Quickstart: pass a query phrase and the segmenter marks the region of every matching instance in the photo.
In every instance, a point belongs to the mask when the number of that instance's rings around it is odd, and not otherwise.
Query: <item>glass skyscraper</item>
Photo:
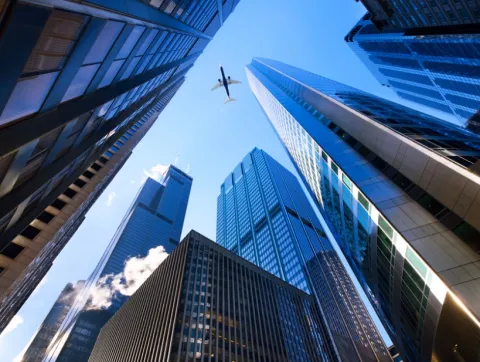
[[[172,165],[165,172],[160,183],[150,178],[146,181],[129,209],[93,273],[87,281],[84,289],[77,299],[74,306],[66,318],[48,350],[44,361],[76,361],[87,361],[101,328],[129,297],[116,292],[113,298],[111,307],[91,309],[91,291],[99,279],[109,275],[122,273],[125,267],[125,262],[131,257],[145,257],[152,248],[163,246],[167,253],[171,253],[179,242],[183,225],[192,182],[191,177]]]
[[[464,129],[408,108],[300,69],[273,60],[254,59],[247,69],[250,86],[295,165],[308,189],[334,234],[338,243],[405,361],[477,361],[480,350],[478,340],[480,336],[480,305],[478,301],[480,270],[480,215],[479,138]],[[468,150],[471,157],[469,162],[458,162],[458,155]]]
[[[83,288],[85,281],[79,281],[74,284],[70,283],[63,289],[50,311],[47,315],[32,341],[25,352],[21,360],[23,362],[41,362],[50,343],[60,327],[64,319],[72,306],[73,305],[78,294]]]
[[[133,362],[202,361],[207,362],[222,361],[271,361],[320,362],[332,360],[323,352],[319,313],[313,297],[257,267],[196,232],[192,230],[174,251],[155,271],[139,289],[111,319],[101,331],[90,358],[89,362]]]
[[[427,28],[404,29],[392,28],[379,31],[373,23],[370,14],[366,14],[345,37],[347,43],[381,84],[392,88],[400,97],[446,113],[457,119],[459,125],[463,125],[475,132],[480,132],[480,56],[480,39],[477,34],[467,33],[433,33]]]
[[[461,25],[478,25],[480,22],[480,6],[477,1],[473,0],[462,1],[460,0],[431,0],[427,1],[421,0],[404,1],[390,0],[360,0],[373,16],[372,20],[379,29],[390,27],[402,28],[405,29],[409,28],[436,27],[435,31],[441,31],[457,29],[457,31],[464,29],[473,29]]]
[[[321,224],[295,176],[262,150],[253,149],[227,178],[222,185],[217,204],[217,242],[228,249],[316,298],[322,313],[326,339],[324,343],[340,361],[390,361],[389,353],[354,285],[323,229]]]
[[[97,168],[101,167],[104,153],[124,148],[127,132],[132,129],[142,132],[152,125],[139,123],[152,110],[162,110],[182,84],[187,72],[240,1],[194,0],[144,0],[42,0],[6,1],[0,0],[0,51],[2,55],[0,102],[0,332],[5,327],[43,277],[44,270],[51,265],[51,259],[36,258],[43,248],[52,249],[51,241],[60,238],[64,246],[75,229],[56,237],[55,235],[78,209],[85,209],[82,204],[88,197],[81,185],[98,181]],[[74,220],[76,228],[81,221]],[[35,267],[42,262],[42,268]]]

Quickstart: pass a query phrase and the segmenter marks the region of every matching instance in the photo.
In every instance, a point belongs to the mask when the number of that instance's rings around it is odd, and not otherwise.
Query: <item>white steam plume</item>
[[[148,254],[143,258],[139,257],[132,257],[126,261],[124,271],[118,274],[110,274],[103,277],[98,280],[95,286],[91,288],[90,300],[87,309],[91,310],[104,309],[111,306],[112,300],[117,293],[127,296],[131,296],[145,281],[162,262],[166,259],[168,255],[163,246],[159,246],[149,250]]]

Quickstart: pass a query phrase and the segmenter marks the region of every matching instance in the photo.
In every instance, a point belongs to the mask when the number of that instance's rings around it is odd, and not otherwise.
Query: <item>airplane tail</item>
[[[225,104],[231,102],[236,101],[236,99],[229,97],[227,97],[224,103]]]

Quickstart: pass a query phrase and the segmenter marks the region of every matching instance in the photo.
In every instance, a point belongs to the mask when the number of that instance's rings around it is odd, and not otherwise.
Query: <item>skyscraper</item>
[[[466,27],[461,25],[478,25],[480,22],[480,7],[476,1],[446,0],[412,1],[401,2],[393,0],[360,0],[372,15],[372,20],[379,29],[390,27],[405,28],[437,27],[431,31],[438,31],[449,29],[453,30],[472,29],[474,27]]]
[[[152,267],[147,264],[149,253],[161,246],[166,253],[170,253],[179,242],[184,221],[192,180],[189,176],[172,165],[165,171],[161,183],[149,178],[145,183],[125,216],[94,271],[88,279],[84,289],[62,325],[49,348],[44,361],[87,361],[101,328],[128,298],[131,293],[128,290],[136,280],[130,280],[126,263],[131,257],[145,258],[145,267]],[[133,269],[135,279],[141,278],[143,267]],[[155,262],[154,258],[149,262]]]
[[[275,361],[319,362],[332,360],[322,346],[319,314],[312,297],[230,252],[192,230],[174,251],[157,269],[139,289],[102,329],[89,361],[93,362],[136,361],[152,362],[163,361]]]
[[[465,130],[411,109],[308,72],[272,60],[254,59],[247,69],[250,86],[298,170],[305,185],[318,205],[348,261],[403,357],[407,361],[476,361],[479,353],[480,307],[477,297],[480,273],[480,216],[479,138]],[[458,163],[460,155],[468,151],[471,163]]]
[[[22,362],[41,362],[44,356],[48,346],[57,332],[69,310],[72,306],[78,294],[82,289],[85,281],[80,281],[74,284],[69,283],[63,290],[47,315],[28,348],[23,355]]]
[[[87,212],[123,165],[128,159],[134,148],[157,119],[159,113],[173,96],[180,84],[169,90],[168,95],[160,96],[160,101],[128,130],[124,134],[121,138],[91,165],[84,173],[32,222],[27,229],[31,234],[22,231],[22,236],[33,238],[36,245],[44,245],[36,257],[25,268],[25,252],[20,255],[14,254],[8,254],[9,258],[14,260],[4,260],[10,268],[0,275],[0,279],[8,277],[10,282],[1,287],[3,297],[0,302],[0,329],[5,327],[49,270],[54,260],[84,220]],[[18,249],[18,254],[24,249]],[[21,268],[16,268],[19,263]],[[6,251],[10,250],[7,246]]]
[[[228,249],[316,298],[321,309],[327,338],[324,342],[340,360],[351,361],[390,361],[389,353],[354,285],[323,229],[296,177],[262,150],[253,149],[227,178],[222,185],[217,205],[217,242]]]
[[[382,85],[390,87],[402,98],[447,113],[458,120],[458,124],[466,126],[471,130],[480,133],[480,96],[480,39],[477,34],[439,31],[435,32],[430,28],[401,29],[397,28],[378,30],[372,21],[371,14],[366,14],[346,36],[345,41]]]
[[[87,181],[96,174],[91,169],[110,148],[116,150],[129,128],[141,129],[148,128],[137,123],[154,108],[163,108],[182,83],[187,72],[237,4],[238,0],[177,1],[101,0],[27,0],[0,2],[0,52],[5,55],[1,59],[0,125],[0,303],[12,305],[5,315],[10,316],[18,310],[42,276],[30,275],[31,285],[25,288],[26,293],[11,288],[13,283],[24,276],[25,270],[54,236],[53,230],[42,233],[46,228],[45,221],[55,216],[54,224],[58,231],[81,204],[70,200],[70,195],[79,192],[75,184]],[[3,318],[5,310],[1,307],[0,331],[8,324],[9,318]],[[67,203],[69,215],[56,216]],[[12,301],[10,296],[24,293]],[[69,238],[62,236],[63,245]],[[75,220],[76,228],[81,221]]]

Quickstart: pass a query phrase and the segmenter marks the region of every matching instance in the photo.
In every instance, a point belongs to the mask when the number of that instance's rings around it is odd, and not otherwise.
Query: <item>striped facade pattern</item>
[[[109,321],[100,334],[89,361],[93,362],[126,361],[146,362],[151,361],[301,361],[325,361],[321,351],[320,324],[319,314],[312,297],[297,289],[230,252],[194,231],[192,231],[142,286]]]

